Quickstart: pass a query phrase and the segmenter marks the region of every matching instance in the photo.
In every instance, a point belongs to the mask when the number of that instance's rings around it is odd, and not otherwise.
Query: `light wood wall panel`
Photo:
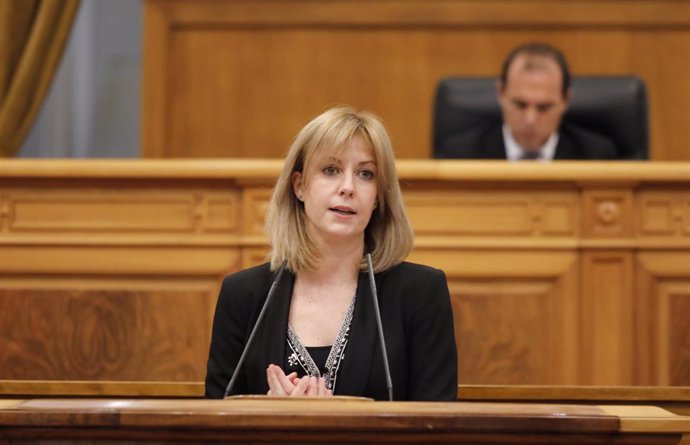
[[[633,340],[634,320],[632,284],[633,276],[631,252],[607,250],[603,251],[584,251],[581,256],[583,289],[579,300],[582,307],[580,328],[580,353],[581,361],[580,374],[585,380],[602,385],[630,385],[634,383],[632,375],[633,365],[632,356],[634,344]]]
[[[415,248],[408,259],[443,269],[448,278],[453,306],[461,383],[491,384],[690,385],[688,324],[690,317],[690,163],[607,163],[511,164],[500,162],[398,161],[407,210],[416,231]],[[232,161],[32,161],[0,161],[0,393],[35,390],[51,394],[148,395],[198,395],[204,372],[213,310],[221,277],[230,272],[264,262],[268,250],[261,226],[272,186],[281,167],[280,161]]]
[[[243,266],[238,239],[243,214],[241,194],[231,178],[219,180],[169,181],[175,174],[160,182],[147,168],[147,178],[137,178],[135,170],[124,177],[72,174],[69,168],[58,174],[0,177],[0,373],[3,381],[18,380],[35,383],[50,393],[52,382],[67,382],[62,391],[116,396],[126,387],[130,395],[143,395],[160,390],[183,394],[204,379],[211,325],[220,276]],[[8,176],[17,174],[26,163],[16,162]],[[133,389],[139,381],[147,390]],[[174,390],[159,385],[175,384]]]
[[[638,261],[637,296],[636,313],[640,350],[640,355],[636,364],[639,373],[638,380],[656,385],[678,385],[690,380],[690,337],[688,333],[688,313],[690,297],[690,288],[688,256],[685,252],[647,252],[639,255]]]
[[[503,262],[506,267],[488,267],[484,270],[455,274],[448,267],[444,267],[451,278],[449,284],[453,306],[456,341],[458,346],[460,382],[470,384],[574,384],[579,380],[576,372],[578,357],[577,349],[578,315],[577,291],[578,287],[576,256],[571,253],[555,253],[515,254],[513,259],[505,258],[502,252],[492,252],[493,259]],[[511,260],[531,264],[532,274],[515,274]],[[470,252],[467,260],[476,264]],[[557,270],[551,271],[556,264]]]
[[[445,234],[449,236],[497,237],[520,236],[536,236],[548,238],[575,238],[580,229],[576,225],[579,203],[574,189],[559,190],[555,187],[548,190],[527,188],[518,190],[499,187],[484,186],[460,189],[437,183],[423,188],[418,186],[406,193],[406,203],[410,218],[414,221],[415,233],[420,236]]]
[[[564,49],[575,75],[638,75],[647,82],[650,102],[652,159],[658,160],[689,160],[690,127],[686,111],[690,106],[690,4],[681,0],[596,0],[378,0],[365,2],[350,0],[252,0],[146,0],[144,22],[145,41],[142,124],[142,153],[148,157],[281,157],[302,125],[331,104],[348,103],[383,116],[400,158],[428,158],[430,153],[433,94],[438,80],[449,75],[496,76],[506,53],[519,42],[543,40]]]

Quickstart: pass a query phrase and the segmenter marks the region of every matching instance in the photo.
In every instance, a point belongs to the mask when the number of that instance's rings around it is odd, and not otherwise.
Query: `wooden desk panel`
[[[454,309],[461,384],[616,385],[690,385],[688,320],[690,312],[690,163],[567,163],[519,165],[500,162],[402,161],[398,163],[406,202],[416,233],[416,247],[409,259],[442,268],[447,274]],[[264,261],[267,246],[261,230],[265,207],[281,161],[45,161],[7,160],[0,164],[0,357],[0,394],[37,394],[30,389],[74,383],[75,394],[146,395],[146,382],[154,382],[151,395],[193,395],[204,376],[211,320],[220,279],[225,274]]]

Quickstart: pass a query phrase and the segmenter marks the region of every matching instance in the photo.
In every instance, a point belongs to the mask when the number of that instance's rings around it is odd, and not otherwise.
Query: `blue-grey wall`
[[[140,123],[140,83],[141,65],[142,5],[141,0],[82,0],[69,41],[52,85],[33,127],[18,156],[23,157],[73,157],[78,158],[101,157],[139,157]]]

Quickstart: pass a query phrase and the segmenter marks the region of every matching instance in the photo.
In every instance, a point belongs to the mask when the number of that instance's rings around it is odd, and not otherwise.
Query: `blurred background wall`
[[[102,157],[138,157],[140,133],[140,90],[142,17],[142,0],[83,0],[81,4],[63,57],[41,111],[31,131],[19,153],[18,157],[72,157],[79,158]]]

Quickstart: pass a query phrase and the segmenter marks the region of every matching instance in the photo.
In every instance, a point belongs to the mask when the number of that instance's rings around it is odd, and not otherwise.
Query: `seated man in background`
[[[571,94],[570,75],[565,57],[558,49],[545,44],[531,43],[514,48],[502,64],[501,78],[497,81],[497,93],[504,123],[494,122],[467,134],[457,135],[444,143],[444,157],[453,158],[479,159],[538,160],[547,161],[558,159],[615,159],[616,147],[610,139],[575,125],[562,123],[562,118],[567,108]]]

